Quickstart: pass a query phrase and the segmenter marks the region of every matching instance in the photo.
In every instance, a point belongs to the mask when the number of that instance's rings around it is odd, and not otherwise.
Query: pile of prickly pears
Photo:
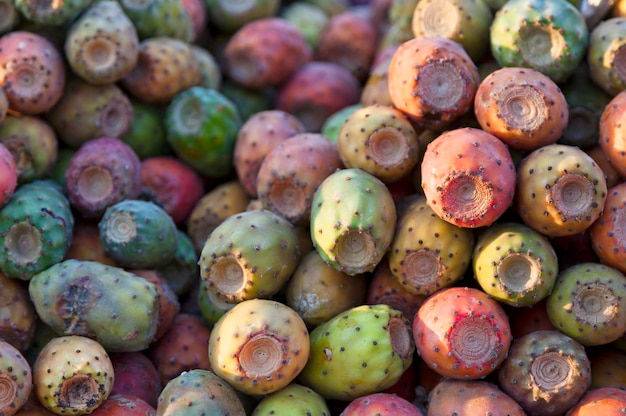
[[[622,414],[626,408],[626,0],[58,0],[0,0],[0,415],[186,416],[191,415],[427,416],[476,415],[596,416]]]

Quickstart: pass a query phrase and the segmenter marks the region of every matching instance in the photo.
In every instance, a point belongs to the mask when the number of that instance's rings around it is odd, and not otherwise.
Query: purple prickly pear
[[[607,195],[607,188],[604,173],[591,157],[578,147],[559,144],[552,144],[538,148],[527,155],[518,166],[517,185],[514,206],[524,223],[539,232],[549,237],[572,235],[584,231],[601,215]]]
[[[295,382],[293,382],[282,389],[263,397],[257,404],[252,412],[251,416],[270,416],[287,412],[310,416],[330,416],[330,411],[325,398],[311,389]]]
[[[218,320],[212,329],[209,341],[209,358],[213,371],[238,390],[246,394],[257,395],[267,395],[286,387],[301,373],[309,357],[310,346],[308,330],[305,323],[296,311],[282,303],[267,299],[250,299],[238,303]]]
[[[89,414],[99,406],[109,395],[114,383],[114,370],[111,360],[103,346],[92,338],[74,335],[56,337],[50,340],[40,352],[33,366],[33,382],[35,394],[45,408],[57,414]]]
[[[0,339],[0,382],[2,394],[0,396],[0,414],[8,416],[15,415],[24,405],[28,400],[31,394],[33,387],[33,376],[31,366],[26,359],[18,349],[7,341]]]
[[[260,297],[267,298],[277,293],[284,285],[295,269],[299,258],[299,249],[298,240],[294,226],[284,218],[268,210],[252,210],[230,216],[215,228],[206,241],[200,255],[199,261],[201,277],[206,283],[207,290],[211,290],[220,298],[231,303],[237,303],[244,300]]]
[[[591,381],[591,369],[589,360],[584,346],[568,336],[556,330],[549,331],[542,330],[532,332],[514,340],[509,351],[508,355],[497,372],[499,385],[501,389],[519,403],[529,416],[542,416],[561,415],[575,404],[589,388]]]
[[[339,416],[424,416],[419,408],[407,400],[391,393],[380,392],[365,395],[352,400],[342,412]]]
[[[81,16],[71,24],[66,35],[64,47],[66,57],[69,65],[73,72],[86,81],[92,84],[109,84],[117,82],[129,74],[138,61],[139,51],[139,39],[134,24],[125,13],[119,2],[110,0],[96,2],[89,6]]]
[[[602,264],[593,262],[585,262],[573,265],[564,270],[559,274],[552,292],[547,298],[546,306],[549,318],[555,328],[586,346],[602,345],[618,340],[626,330],[626,316],[623,312],[626,307],[626,277],[618,270]]]
[[[310,344],[311,356],[299,377],[301,383],[311,388],[328,399],[351,400],[363,395],[380,392],[396,383],[408,367],[412,364],[415,351],[409,320],[398,311],[385,304],[356,306],[341,313],[316,327],[310,334]]]

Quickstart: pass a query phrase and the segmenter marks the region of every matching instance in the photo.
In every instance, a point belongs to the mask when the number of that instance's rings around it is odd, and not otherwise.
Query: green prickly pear
[[[415,350],[409,321],[398,311],[385,304],[356,306],[337,315],[313,329],[310,334],[311,355],[299,378],[301,383],[313,389],[327,399],[352,400],[362,395],[380,392],[396,383],[407,368],[412,365]]]
[[[330,410],[324,397],[307,387],[297,383],[293,382],[282,389],[266,396],[261,399],[255,407],[251,416],[269,416],[279,414],[286,412],[310,416],[330,416]]]
[[[107,266],[97,262],[70,259],[60,262],[33,276],[29,283],[29,293],[39,317],[58,334],[86,336],[95,339],[109,351],[136,351],[144,349],[153,341],[159,321],[159,299],[156,287],[145,279],[117,267]]]
[[[363,170],[356,168],[345,168],[337,171],[327,177],[318,188],[313,197],[310,222],[310,232],[314,247],[325,261],[338,270],[352,275],[372,271],[383,258],[391,244],[395,230],[397,217],[395,204],[390,192],[381,180]]]
[[[121,0],[120,3],[123,9],[136,28],[137,34],[139,38],[144,39],[158,37],[168,37],[181,40],[185,42],[190,42],[194,40],[195,33],[192,18],[188,13],[180,0],[151,0],[147,1],[127,0]]]
[[[625,40],[626,32],[626,16],[619,16],[600,21],[598,25],[593,28],[590,33],[588,51],[586,57],[589,70],[589,75],[595,84],[609,95],[614,96],[626,88],[626,75],[623,68],[623,58],[626,51],[626,44]]]
[[[57,27],[62,27],[72,21],[91,5],[94,0],[64,0],[53,2],[42,2],[34,0],[15,0],[15,7],[25,19],[38,25]]]
[[[212,291],[220,298],[232,304],[258,297],[267,298],[277,293],[285,284],[295,269],[299,258],[299,246],[295,227],[283,217],[271,211],[262,209],[243,212],[230,216],[215,228],[206,241],[200,255],[200,277],[206,283],[207,289]]]

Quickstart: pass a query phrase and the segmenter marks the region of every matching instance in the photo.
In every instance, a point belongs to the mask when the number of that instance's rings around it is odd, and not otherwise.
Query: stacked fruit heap
[[[626,401],[626,1],[502,0],[241,1],[223,0],[0,0],[0,415],[92,414],[97,415],[518,415],[567,416],[622,414]]]

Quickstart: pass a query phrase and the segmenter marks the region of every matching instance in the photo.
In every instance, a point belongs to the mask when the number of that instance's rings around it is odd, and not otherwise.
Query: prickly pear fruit
[[[237,83],[246,87],[257,89],[268,87],[275,87],[284,83],[298,68],[313,59],[313,53],[304,36],[295,25],[281,17],[273,16],[247,23],[235,32],[228,40],[222,53],[226,73]]]
[[[83,145],[73,154],[65,171],[65,189],[69,200],[73,208],[85,218],[100,219],[107,208],[126,199],[133,199],[139,196],[141,188],[141,162],[130,146],[119,139],[107,137],[101,137],[90,140]]]
[[[11,416],[16,414],[24,405],[28,400],[31,394],[33,387],[33,378],[31,366],[21,352],[14,346],[4,339],[0,339],[0,385],[2,386],[0,400],[0,414]]]
[[[420,125],[435,128],[441,127],[445,123],[455,120],[469,111],[473,103],[475,93],[480,81],[478,70],[475,64],[460,44],[452,40],[438,36],[416,38],[403,42],[395,51],[389,66],[388,83],[390,99],[396,108],[408,115]]]
[[[166,139],[166,131],[162,117],[163,109],[161,106],[144,103],[134,98],[130,98],[130,102],[132,107],[132,122],[129,130],[124,134],[119,137],[132,148],[141,160],[151,157],[165,156],[172,154]]]
[[[345,407],[340,416],[390,416],[394,415],[401,416],[423,416],[423,413],[412,403],[394,394],[381,392],[364,395],[354,399]]]
[[[625,214],[626,202],[626,183],[622,182],[609,189],[602,214],[589,228],[589,233],[593,249],[602,263],[618,269],[623,273],[626,273],[626,238],[625,231],[620,224],[624,224],[626,220]]]
[[[380,179],[358,168],[346,168],[329,175],[318,188],[313,197],[310,222],[310,233],[314,246],[324,261],[338,270],[351,275],[372,271],[381,260],[391,245],[396,225],[397,215],[394,201],[388,189]]]
[[[139,53],[139,37],[133,21],[127,16],[119,2],[111,0],[95,2],[85,10],[78,19],[71,24],[66,35],[64,46],[65,55],[68,63],[73,72],[86,81],[92,84],[109,84],[119,81],[129,74],[138,61]]]
[[[286,284],[285,291],[285,303],[296,311],[310,328],[314,327],[326,321],[339,313],[364,303],[368,286],[367,277],[363,275],[351,276],[335,269],[323,261],[317,251],[313,250],[304,255]]]
[[[282,303],[267,299],[251,299],[240,302],[222,316],[213,327],[209,341],[209,358],[213,371],[238,390],[246,394],[257,395],[271,394],[290,384],[302,371],[309,358],[310,344],[309,333],[304,322],[297,312]]]
[[[0,208],[4,206],[11,198],[17,187],[18,183],[18,177],[19,175],[17,166],[14,158],[12,154],[4,144],[0,143],[0,175],[3,179],[0,183]]]
[[[586,346],[600,345],[607,344],[618,339],[626,329],[626,315],[622,313],[626,305],[626,277],[618,270],[602,264],[593,262],[577,263],[562,271],[557,278],[553,291],[547,298],[547,308],[549,319],[558,330]]]
[[[31,345],[36,327],[37,322],[37,318],[34,306],[28,294],[27,285],[18,279],[13,279],[0,272],[0,339],[4,340],[20,351],[26,351]]]
[[[485,230],[478,236],[472,257],[474,277],[484,291],[498,301],[517,307],[534,305],[550,294],[556,280],[559,269],[559,265],[557,255],[549,240],[540,233],[522,223],[508,222],[503,222],[494,225]]]
[[[9,277],[28,280],[35,274],[59,262],[63,258],[71,243],[74,223],[74,219],[68,200],[56,185],[42,179],[25,184],[17,188],[9,202],[0,209],[0,270]]]
[[[54,3],[42,3],[37,1],[27,0],[15,0],[15,7],[25,19],[37,25],[56,27],[62,27],[73,20],[87,8],[91,5],[92,0],[64,0]]]
[[[608,18],[599,22],[591,31],[589,35],[589,43],[586,58],[589,70],[589,74],[594,83],[604,91],[612,96],[617,95],[626,88],[626,79],[623,66],[623,56],[626,51],[624,37],[626,34],[626,16]]]
[[[473,231],[468,228],[459,227],[441,218],[429,206],[425,197],[418,195],[402,212],[399,217],[396,230],[388,256],[389,268],[393,276],[401,285],[404,289],[413,294],[428,295],[445,287],[451,286],[462,278],[471,264],[471,253],[474,247],[475,239]]]
[[[230,216],[215,228],[206,241],[200,255],[199,261],[201,277],[209,290],[227,302],[234,303],[259,297],[267,298],[277,293],[284,285],[295,269],[299,258],[299,246],[294,226],[281,216],[268,210],[252,210]]]
[[[99,222],[100,237],[103,243],[106,253],[114,259],[119,266],[127,268],[144,269],[153,269],[161,267],[173,260],[177,249],[177,231],[176,224],[163,208],[150,201],[126,199],[107,207]]]
[[[235,389],[224,380],[211,371],[203,369],[194,369],[184,372],[166,384],[159,395],[157,409],[157,416],[189,416],[203,414],[207,414],[219,416],[245,416],[246,414],[244,406]]]
[[[210,290],[206,287],[206,283],[202,280],[200,280],[195,288],[197,287],[197,293],[195,296],[195,301],[200,314],[204,321],[212,327],[223,315],[235,305],[234,303],[229,303],[217,297],[214,292]]]
[[[116,352],[109,354],[113,366],[115,378],[113,386],[110,394],[131,395],[141,399],[153,407],[156,407],[158,398],[162,388],[161,380],[158,371],[150,359],[141,351]]]
[[[178,297],[173,291],[165,277],[157,269],[125,269],[133,274],[142,278],[153,284],[157,290],[159,302],[159,320],[153,342],[157,341],[165,335],[165,333],[171,329],[177,316],[179,315],[181,307]]]
[[[181,296],[189,292],[199,276],[199,268],[197,262],[197,252],[190,237],[183,230],[177,229],[177,247],[172,260],[159,268],[160,273],[165,279],[172,290],[177,296]]]
[[[409,174],[418,162],[419,146],[416,132],[408,118],[401,111],[389,106],[375,104],[358,109],[348,116],[339,131],[337,141],[337,148],[343,164],[347,168],[360,168],[377,177],[385,183],[394,182]]]
[[[286,412],[293,412],[297,414],[312,416],[330,416],[331,413],[324,397],[320,395],[313,390],[305,386],[293,382],[282,389],[263,397],[257,404],[254,409],[251,416],[269,416]]]
[[[95,339],[110,352],[127,351],[138,351],[146,348],[152,341],[157,330],[159,310],[158,292],[153,284],[120,268],[108,266],[96,262],[75,260],[64,260],[33,276],[29,283],[29,293],[39,317],[58,334],[86,336]]]
[[[439,382],[432,390],[429,395],[427,416],[483,414],[494,416],[527,416],[522,408],[515,400],[505,393],[495,384],[489,381],[477,380],[462,380],[446,379]]]
[[[195,36],[192,18],[180,0],[154,0],[146,1],[122,0],[120,3],[123,9],[136,28],[138,37],[144,39],[163,37],[167,37],[185,42],[192,42]]]
[[[238,109],[234,103],[220,92],[203,87],[195,86],[180,92],[173,97],[166,110],[165,118],[167,137],[168,142],[177,156],[200,173],[212,177],[224,177],[231,173],[235,142],[242,120]]]
[[[258,19],[267,18],[276,15],[281,5],[279,0],[260,0],[238,4],[236,8],[227,0],[206,0],[207,8],[209,19],[216,27],[219,30],[229,34],[233,33],[247,23]]]
[[[516,167],[507,146],[500,140],[488,132],[476,128],[466,127],[446,131],[429,143],[424,154],[421,166],[421,174],[422,188],[428,204],[439,217],[459,227],[479,227],[493,224],[511,205],[515,194],[516,182]]]
[[[508,318],[502,306],[481,290],[468,287],[451,287],[435,292],[421,306],[413,321],[413,331],[417,352],[429,367],[445,377],[457,379],[477,379],[482,378],[494,371],[506,358],[512,339]]]
[[[257,175],[257,196],[262,201],[265,208],[277,213],[296,225],[309,225],[312,200],[315,192],[323,181],[331,174],[343,167],[336,144],[320,133],[298,133],[283,141],[271,150],[263,159]]]
[[[626,99],[626,90],[615,96],[606,106],[602,112],[599,124],[599,143],[610,163],[618,172],[622,178],[626,178],[626,156],[624,153],[624,146],[626,146],[626,136],[623,123],[624,117],[624,108],[626,108],[623,104]]]
[[[604,173],[591,157],[578,147],[559,144],[558,143],[541,147],[526,155],[518,166],[517,185],[514,206],[524,223],[539,232],[549,237],[572,235],[586,230],[601,215],[607,195],[607,188]]]
[[[298,379],[304,384],[328,399],[351,400],[363,395],[380,392],[396,383],[408,367],[412,364],[415,350],[409,321],[400,312],[384,304],[357,306],[339,314],[313,329],[310,334],[311,356]]]
[[[122,394],[111,394],[90,414],[93,416],[156,416],[156,409],[140,398],[132,395]]]
[[[498,380],[500,388],[518,402],[529,415],[561,415],[575,404],[587,390],[591,381],[591,369],[589,360],[584,346],[568,336],[556,330],[550,331],[535,331],[514,340],[509,351],[508,355],[497,372]]]
[[[41,114],[52,108],[62,96],[65,84],[66,75],[65,66],[62,55],[55,45],[43,36],[33,32],[22,30],[17,30],[5,34],[0,37],[0,67],[4,67],[0,74],[0,85],[4,90],[11,110],[26,114]]]
[[[594,389],[587,391],[579,401],[571,408],[567,412],[564,416],[580,416],[609,415],[619,415],[626,406],[626,392],[620,389],[611,387],[603,387]]]
[[[33,381],[35,394],[40,402],[49,410],[57,414],[73,414],[80,415],[92,413],[109,395],[114,382],[114,370],[110,359],[104,347],[96,341],[87,337],[76,335],[69,335],[56,337],[50,340],[40,352],[33,366]]]
[[[502,67],[525,67],[535,69],[550,77],[557,83],[565,81],[576,69],[584,59],[589,37],[588,27],[582,14],[571,2],[560,0],[510,0],[496,12],[490,28],[490,42],[492,55]]]
[[[525,151],[530,151],[545,145],[555,143],[563,134],[568,124],[569,118],[569,109],[567,100],[557,84],[550,78],[539,71],[529,68],[505,67],[496,70],[487,75],[479,85],[474,100],[474,111],[477,120],[483,129],[497,137],[513,149]]]

